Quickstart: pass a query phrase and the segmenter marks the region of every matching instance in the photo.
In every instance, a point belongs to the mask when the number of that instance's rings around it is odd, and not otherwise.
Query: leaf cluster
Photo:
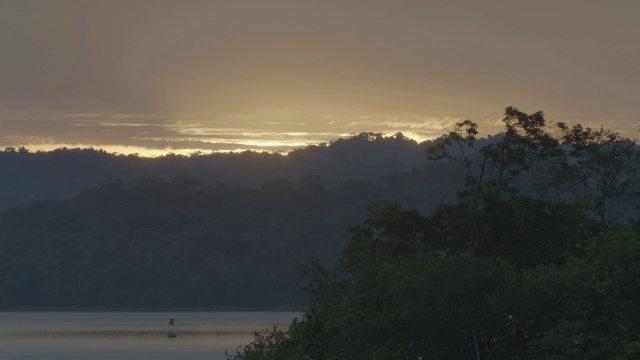
[[[580,164],[592,158],[588,149],[613,157],[614,163],[637,166],[637,144],[612,133],[603,137],[592,131],[558,126],[565,136],[558,139],[547,132],[542,112],[527,115],[514,108],[506,108],[504,137],[482,148],[476,147],[477,125],[470,121],[461,122],[427,153],[431,160],[461,160],[467,168],[467,190],[460,193],[458,203],[441,205],[428,215],[405,209],[397,203],[379,203],[371,207],[368,219],[351,231],[351,240],[343,252],[338,266],[331,270],[315,263],[309,273],[310,300],[302,318],[281,334],[265,333],[278,343],[274,347],[303,359],[589,359],[636,359],[639,354],[640,311],[636,305],[640,298],[640,221],[604,221],[596,215],[582,192],[551,199],[536,191],[522,191],[523,178],[530,190],[534,183],[563,182],[555,171],[574,165],[581,172]],[[250,346],[238,349],[234,360],[259,358],[263,350]],[[611,185],[626,190],[626,178],[618,177]],[[617,150],[631,143],[629,153]],[[604,169],[607,163],[593,164]]]

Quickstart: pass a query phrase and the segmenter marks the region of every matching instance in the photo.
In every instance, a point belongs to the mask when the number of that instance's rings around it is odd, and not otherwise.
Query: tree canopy
[[[227,355],[228,359],[469,359],[473,360],[528,359],[637,359],[640,355],[640,308],[640,223],[636,209],[621,209],[616,198],[636,205],[639,197],[636,172],[640,163],[637,143],[608,131],[559,124],[547,127],[543,113],[526,114],[511,106],[505,110],[505,134],[484,147],[476,146],[477,125],[470,121],[461,122],[427,152],[432,161],[461,161],[467,169],[465,186],[455,203],[441,205],[426,215],[391,202],[371,206],[368,219],[351,231],[351,239],[335,268],[313,263],[307,270],[309,302],[303,305],[303,315],[284,330],[275,328],[258,334],[252,343]]]

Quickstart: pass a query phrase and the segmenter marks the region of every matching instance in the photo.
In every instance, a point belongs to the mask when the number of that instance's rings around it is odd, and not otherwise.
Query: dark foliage
[[[82,191],[120,179],[127,185],[142,177],[161,178],[168,181],[178,176],[202,179],[205,185],[214,185],[220,182],[233,187],[238,186],[257,189],[266,181],[281,178],[296,182],[307,176],[320,178],[325,186],[337,186],[340,182],[352,179],[367,179],[375,182],[379,177],[421,169],[425,163],[423,155],[427,143],[419,144],[399,134],[385,138],[381,134],[364,133],[336,140],[328,144],[310,146],[296,150],[286,155],[247,151],[240,153],[195,153],[189,156],[171,154],[156,158],[146,158],[133,155],[120,155],[94,149],[64,148],[48,152],[31,152],[24,148],[8,148],[0,152],[0,209],[40,200],[64,199],[74,196]]]
[[[120,180],[87,191],[69,200],[42,201],[4,211],[0,217],[0,244],[1,248],[0,279],[3,289],[0,306],[119,307],[263,307],[293,308],[300,302],[299,266],[315,258],[336,259],[348,240],[348,229],[365,218],[367,203],[382,199],[405,199],[407,204],[431,208],[444,197],[452,197],[455,189],[448,183],[436,182],[433,190],[418,197],[407,197],[406,191],[423,185],[433,169],[446,168],[447,164],[386,178],[384,182],[376,184],[368,180],[348,180],[327,188],[318,177],[307,176],[296,183],[284,179],[266,180],[258,190],[220,184],[206,187],[200,179],[177,177],[171,181],[155,178],[142,178],[127,187]]]
[[[640,342],[637,335],[640,328],[640,222],[624,211],[612,211],[612,202],[623,193],[633,205],[639,200],[638,179],[630,177],[640,166],[640,154],[636,143],[609,132],[559,125],[561,139],[549,135],[541,112],[528,115],[510,106],[505,113],[506,134],[486,147],[476,146],[476,125],[469,121],[462,122],[428,152],[432,160],[457,159],[467,168],[465,187],[454,204],[442,204],[427,216],[393,202],[372,208],[368,218],[351,232],[351,239],[336,266],[323,267],[315,262],[307,271],[310,299],[301,317],[284,330],[275,329],[258,334],[253,342],[226,357],[233,360],[264,359],[469,359],[473,360],[530,359],[637,359],[640,355]],[[563,173],[568,170],[583,175],[585,183],[572,185]],[[535,184],[556,184],[559,196],[552,198]],[[458,153],[452,153],[452,146],[458,146]]]

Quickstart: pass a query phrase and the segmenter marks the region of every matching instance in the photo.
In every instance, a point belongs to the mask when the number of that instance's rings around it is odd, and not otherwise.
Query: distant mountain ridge
[[[216,308],[292,308],[300,302],[300,265],[317,258],[333,263],[349,239],[349,229],[363,221],[371,203],[394,200],[427,213],[444,200],[453,199],[463,170],[456,163],[442,162],[410,172],[382,177],[375,183],[368,179],[349,179],[327,187],[319,177],[307,176],[295,183],[283,178],[263,182],[258,190],[225,184],[205,185],[201,179],[178,177],[168,181],[160,178],[140,178],[128,186],[119,180],[86,191],[70,199],[38,201],[4,210],[0,215],[0,282],[3,286],[0,308],[48,307],[61,308],[159,308],[167,307]]]
[[[202,179],[206,185],[220,182],[232,186],[259,188],[264,181],[282,178],[297,181],[306,176],[318,176],[327,184],[336,184],[347,179],[376,179],[383,176],[420,169],[425,165],[425,149],[431,142],[418,143],[399,133],[387,138],[378,133],[363,133],[332,141],[328,144],[313,145],[293,151],[287,155],[258,152],[195,154],[188,156],[170,154],[156,158],[146,158],[133,155],[120,155],[90,148],[59,149],[48,152],[31,152],[24,148],[8,148],[0,153],[0,210],[37,200],[48,200],[69,198],[87,189],[112,182],[117,178],[128,184],[142,177],[154,177],[169,180],[178,176],[184,176]]]
[[[0,308],[33,307],[144,308],[182,307],[237,308],[291,307],[300,302],[299,267],[318,257],[333,262],[349,239],[349,229],[365,219],[369,204],[382,201],[398,202],[406,207],[429,213],[440,203],[453,200],[464,176],[464,167],[456,161],[426,162],[425,153],[426,143],[419,144],[399,134],[386,138],[379,134],[365,133],[323,145],[309,146],[286,155],[252,152],[185,156],[169,155],[158,158],[116,155],[93,149],[62,149],[50,152],[29,153],[26,149],[0,151],[0,205],[5,208],[0,214],[0,282],[4,287]]]

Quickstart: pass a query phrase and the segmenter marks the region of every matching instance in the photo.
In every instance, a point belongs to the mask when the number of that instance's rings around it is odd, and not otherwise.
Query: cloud
[[[172,151],[178,153],[198,151],[237,151],[250,150],[287,151],[313,143],[327,141],[328,134],[317,134],[304,131],[291,131],[296,127],[303,130],[305,122],[279,121],[264,121],[265,118],[276,119],[279,115],[269,112],[225,114],[225,121],[200,119],[184,115],[148,113],[75,112],[52,116],[43,116],[37,113],[23,114],[19,117],[15,116],[5,115],[0,118],[0,123],[6,132],[0,135],[0,145],[9,146],[25,146],[34,150],[42,150],[63,147],[81,147],[90,145],[97,148],[115,149],[119,152],[130,151],[143,154],[155,154],[159,151]],[[242,126],[236,127],[236,120],[240,121]]]
[[[203,117],[187,114],[124,112],[72,112],[48,117],[38,113],[22,113],[18,115],[1,115],[0,124],[5,131],[0,135],[0,147],[25,146],[34,150],[90,145],[96,148],[115,149],[119,152],[129,151],[149,155],[165,151],[177,153],[191,153],[195,151],[287,151],[311,144],[326,143],[335,139],[363,132],[379,132],[385,135],[391,135],[399,132],[419,142],[439,137],[465,118],[450,116],[437,116],[405,112],[383,113],[334,113],[330,122],[326,123],[324,114],[315,115],[307,112],[298,112],[288,109],[224,114],[219,116]],[[501,116],[482,120],[472,119],[480,124],[481,137],[502,131]],[[619,124],[622,135],[637,137],[637,127],[632,117],[624,117],[605,125]],[[548,117],[550,122],[563,120],[572,123],[578,122],[593,126],[590,120],[556,117]]]
[[[406,136],[412,138],[417,141],[421,141],[429,139],[433,139],[440,136],[449,129],[453,128],[456,123],[465,120],[462,118],[449,116],[437,117],[439,116],[417,114],[413,113],[389,113],[387,114],[369,114],[358,116],[358,120],[352,121],[345,125],[345,129],[349,129],[353,132],[361,132],[366,131],[381,132],[388,135],[401,132]]]
[[[75,114],[65,114],[60,117],[67,118],[82,118],[80,119],[89,118],[103,118],[107,116],[105,113],[79,113]]]
[[[551,120],[612,128],[636,136],[638,126],[637,95],[640,91],[638,35],[640,23],[635,19],[640,3],[632,0],[619,0],[615,6],[596,0],[584,0],[580,7],[549,0],[528,3],[501,1],[386,1],[370,0],[306,2],[291,0],[265,1],[204,1],[172,2],[149,0],[61,0],[55,1],[0,1],[0,45],[3,51],[0,61],[0,144],[24,145],[60,143],[131,148],[144,146],[154,149],[217,149],[228,151],[230,147],[264,149],[330,141],[344,134],[363,132],[402,133],[418,139],[435,138],[458,121],[468,118],[479,123],[482,136],[502,130],[500,115],[505,106],[515,105],[527,112],[544,110]]]

